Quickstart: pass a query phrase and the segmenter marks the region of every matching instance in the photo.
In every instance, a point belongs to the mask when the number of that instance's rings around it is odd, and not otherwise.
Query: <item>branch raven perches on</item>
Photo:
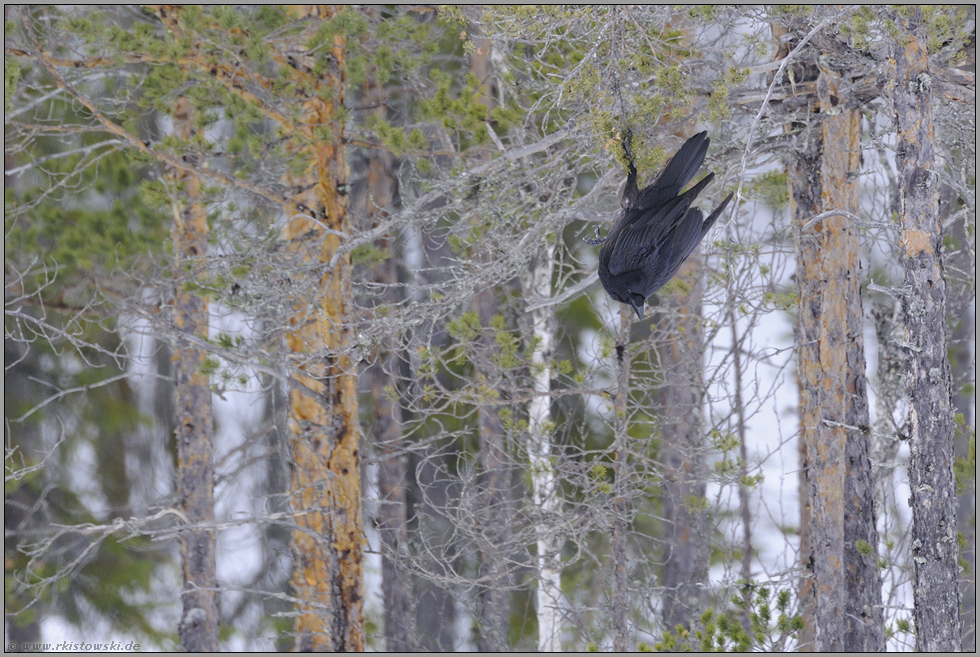
[[[669,281],[696,247],[732,198],[732,193],[705,219],[701,210],[690,206],[715,175],[711,172],[685,193],[679,194],[701,167],[708,149],[709,139],[704,131],[689,139],[668,162],[655,182],[641,191],[636,183],[637,173],[630,147],[632,134],[629,130],[623,141],[623,148],[628,161],[628,176],[621,200],[623,215],[613,226],[605,239],[600,238],[597,226],[595,239],[585,240],[592,245],[600,245],[598,275],[607,293],[618,302],[630,304],[642,320],[645,300]]]

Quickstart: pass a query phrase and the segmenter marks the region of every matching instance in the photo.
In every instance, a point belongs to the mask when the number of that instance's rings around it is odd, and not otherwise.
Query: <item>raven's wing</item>
[[[606,265],[611,275],[616,276],[635,271],[643,271],[646,283],[644,293],[646,297],[668,282],[694,250],[732,198],[730,193],[706,220],[700,209],[690,207],[690,202],[697,196],[689,192],[656,210],[648,211],[636,210],[625,217],[622,230],[612,237],[615,241],[610,245]],[[701,182],[691,192],[701,187]]]
[[[678,197],[656,208],[648,209],[635,208],[621,219],[621,227],[617,227],[610,236],[600,257],[606,256],[606,264],[611,275],[616,276],[643,269],[645,261],[653,252],[663,248],[669,240],[666,239],[677,223],[686,215],[690,202],[688,198]]]
[[[653,257],[648,257],[644,265],[644,280],[646,284],[641,292],[645,297],[650,296],[673,278],[686,260],[697,247],[731,199],[732,193],[705,219],[700,209],[691,208],[664,241],[665,246],[658,250]]]
[[[644,287],[640,292],[646,297],[657,291],[672,279],[685,261],[697,247],[705,233],[703,212],[696,208],[691,208],[666,239],[663,246],[644,263]]]
[[[680,222],[684,222],[690,205],[713,178],[714,174],[710,173],[680,197],[673,196],[652,207],[646,207],[640,202],[620,220],[623,226],[608,237],[617,241],[606,251],[610,254],[607,264],[611,273],[615,275],[640,268],[644,260],[654,251],[666,247],[665,242],[671,241],[670,236]]]

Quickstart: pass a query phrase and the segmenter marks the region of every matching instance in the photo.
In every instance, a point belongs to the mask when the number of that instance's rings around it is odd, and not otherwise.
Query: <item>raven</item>
[[[709,139],[704,131],[689,139],[668,162],[655,182],[641,191],[637,186],[637,173],[630,147],[631,135],[629,131],[622,144],[630,167],[621,202],[623,214],[603,240],[596,226],[596,239],[585,240],[592,245],[602,244],[599,255],[598,275],[606,291],[614,300],[632,305],[639,319],[643,318],[645,300],[669,281],[700,242],[732,198],[732,193],[705,219],[701,210],[690,206],[715,175],[711,172],[685,193],[679,194],[701,167],[708,149]]]

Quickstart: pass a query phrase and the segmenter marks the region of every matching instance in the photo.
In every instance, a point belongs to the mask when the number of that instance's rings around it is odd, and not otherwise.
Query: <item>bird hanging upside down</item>
[[[630,147],[631,135],[629,131],[622,144],[629,164],[628,177],[621,201],[623,214],[603,240],[596,226],[596,239],[585,240],[592,245],[602,244],[599,255],[598,275],[605,289],[614,300],[632,305],[639,319],[643,317],[645,300],[669,281],[700,242],[732,198],[732,193],[705,219],[701,210],[690,206],[715,175],[711,172],[685,193],[679,194],[702,166],[710,142],[705,131],[689,139],[668,162],[656,182],[640,191],[637,186],[637,173]]]

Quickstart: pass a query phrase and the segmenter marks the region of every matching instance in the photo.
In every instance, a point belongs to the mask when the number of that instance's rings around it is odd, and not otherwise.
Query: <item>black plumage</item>
[[[710,142],[706,132],[701,132],[688,140],[669,161],[655,182],[641,191],[637,188],[637,173],[629,147],[630,135],[623,142],[629,165],[629,172],[621,203],[624,212],[603,241],[595,240],[588,240],[592,244],[600,244],[598,275],[605,289],[613,299],[632,306],[642,320],[645,300],[673,278],[683,263],[694,250],[732,198],[731,193],[705,220],[701,210],[690,206],[715,175],[710,173],[684,193],[680,193],[695,175],[703,163]]]

